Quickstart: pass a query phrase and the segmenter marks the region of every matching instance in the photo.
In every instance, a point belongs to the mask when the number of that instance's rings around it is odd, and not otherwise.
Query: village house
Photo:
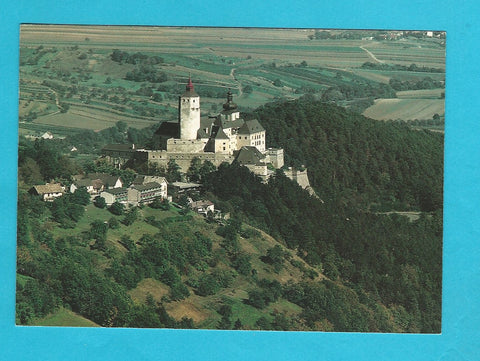
[[[52,133],[48,131],[46,132],[42,135],[41,134],[40,138],[47,140],[53,139],[54,137]]]
[[[160,184],[161,187],[159,196],[162,198],[167,198],[167,195],[168,183],[165,177],[158,176],[138,175],[137,175],[132,184],[133,185],[145,185],[145,184],[154,182]]]
[[[70,186],[70,192],[74,193],[77,188],[86,187],[88,193],[92,195],[96,195],[106,189],[119,188],[123,187],[123,182],[120,177],[116,176],[112,176],[108,174],[104,173],[92,173],[84,175],[76,175],[73,177],[74,181]]]
[[[211,201],[205,200],[201,200],[199,201],[191,201],[189,204],[190,209],[197,213],[205,215],[205,216],[210,212],[214,213],[215,211],[214,205]]]
[[[100,193],[100,197],[104,197],[106,205],[109,206],[116,202],[123,204],[127,204],[128,202],[128,189],[123,187],[121,188],[114,188],[105,190]]]
[[[103,190],[104,186],[102,182],[98,179],[94,180],[88,179],[81,179],[76,181],[75,181],[69,186],[70,193],[74,193],[77,189],[84,187],[87,191],[89,194],[94,195],[98,194]]]
[[[165,178],[163,177],[138,176],[132,184],[128,187],[120,187],[105,189],[100,192],[100,197],[104,197],[107,207],[116,202],[123,204],[136,206],[153,202],[157,197],[162,199],[167,198],[167,183]],[[148,180],[153,180],[151,179],[158,180],[148,182]]]
[[[173,199],[177,199],[183,195],[192,195],[199,194],[202,187],[202,185],[198,183],[188,182],[182,182],[176,181],[178,182],[174,182],[169,185],[169,194]]]
[[[127,190],[128,195],[127,200],[127,204],[137,206],[143,204],[148,204],[153,202],[157,198],[166,198],[166,189],[160,183],[154,182],[149,183],[136,185],[132,184]]]
[[[36,185],[34,186],[29,190],[30,194],[36,195],[41,197],[43,201],[47,201],[51,202],[55,199],[62,196],[65,192],[65,190],[60,184],[56,183],[48,183],[44,185]]]

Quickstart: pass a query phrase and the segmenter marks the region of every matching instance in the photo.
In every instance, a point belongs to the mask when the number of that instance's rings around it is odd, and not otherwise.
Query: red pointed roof
[[[193,83],[191,79],[191,76],[189,76],[189,78],[188,82],[186,86],[186,90],[182,97],[198,97],[198,94],[194,91],[194,87]]]
[[[189,75],[189,80],[187,85],[186,88],[187,91],[193,91],[194,89],[193,82],[192,84],[191,78]]]

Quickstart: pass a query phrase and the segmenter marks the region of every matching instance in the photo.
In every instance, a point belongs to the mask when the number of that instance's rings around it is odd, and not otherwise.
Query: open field
[[[70,106],[68,113],[60,113],[39,117],[33,122],[37,124],[89,129],[94,130],[99,130],[114,126],[117,121],[125,121],[130,126],[137,128],[143,128],[152,125],[151,121],[128,117],[105,111],[90,108],[86,109],[81,106]]]
[[[435,43],[431,43],[426,40],[420,40],[414,39],[412,40],[405,40],[381,42],[373,42],[367,43],[364,47],[372,53],[379,60],[386,63],[392,63],[404,65],[409,65],[414,63],[418,66],[424,66],[445,69],[445,47]]]
[[[441,88],[437,89],[431,89],[417,90],[401,91],[397,92],[397,98],[402,99],[438,99],[440,98],[442,93],[445,93],[445,89]]]
[[[33,112],[37,114],[39,114],[58,111],[58,108],[54,107],[53,104],[42,101],[33,101],[33,102],[21,100],[19,106],[19,116],[21,117],[28,114]]]
[[[426,77],[441,81],[445,79],[445,74],[443,73],[411,72],[413,71],[393,71],[373,70],[356,68],[351,70],[352,73],[360,77],[377,82],[388,84],[390,79],[394,78],[402,81],[409,80],[420,80]]]
[[[444,99],[377,99],[375,104],[364,111],[363,114],[368,117],[379,120],[395,120],[400,119],[404,120],[425,119],[432,119],[433,115],[436,114],[442,115],[445,111]]]
[[[407,38],[396,41],[341,39],[314,39],[315,29],[212,28],[49,25],[25,24],[21,28],[20,78],[21,84],[20,117],[39,112],[33,124],[44,126],[99,130],[110,127],[120,120],[135,128],[147,127],[153,122],[176,119],[176,100],[190,74],[202,99],[203,114],[214,112],[223,102],[228,88],[235,94],[235,101],[242,109],[253,109],[275,99],[292,99],[312,91],[319,96],[329,87],[356,84],[366,87],[376,87],[380,84],[388,84],[393,77],[399,80],[419,80],[425,77],[444,81],[444,73],[360,69],[364,62],[426,66],[445,69],[445,48],[440,40]],[[140,52],[148,57],[161,57],[162,61],[152,67],[156,72],[165,74],[167,81],[156,83],[127,80],[126,75],[139,67],[132,63],[112,61],[111,55],[114,48],[132,54]],[[398,103],[387,101],[382,103],[380,113],[386,112],[386,118],[397,114]],[[423,94],[417,97],[410,94],[398,98],[427,99],[431,98]],[[60,103],[67,103],[71,108],[65,113],[60,113]],[[367,112],[380,119],[385,118],[374,109]],[[416,116],[408,115],[415,118],[424,117],[423,113]],[[389,112],[384,108],[393,105]],[[426,102],[424,107],[432,106]]]

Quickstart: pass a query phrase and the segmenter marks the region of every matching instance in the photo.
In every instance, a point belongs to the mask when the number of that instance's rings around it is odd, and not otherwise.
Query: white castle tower
[[[197,139],[197,132],[200,127],[200,97],[194,90],[193,84],[189,76],[189,81],[186,87],[186,91],[183,95],[179,97],[179,117],[180,139],[183,140],[192,140]]]

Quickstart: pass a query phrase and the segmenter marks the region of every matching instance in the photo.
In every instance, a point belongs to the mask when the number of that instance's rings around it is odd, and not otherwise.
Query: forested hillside
[[[433,211],[442,208],[443,166],[443,134],[424,131],[416,131],[404,123],[398,122],[379,122],[348,111],[333,104],[327,104],[304,97],[296,101],[284,101],[268,104],[257,109],[250,117],[257,117],[265,128],[268,135],[267,146],[285,148],[286,164],[298,167],[307,166],[311,184],[322,199],[326,198],[343,200],[356,208],[386,210],[412,210]]]
[[[82,164],[62,152],[62,147],[54,142],[21,140],[19,162],[20,181],[18,222],[17,293],[17,324],[45,324],[45,317],[51,313],[65,315],[67,309],[101,326],[240,329],[400,332],[440,332],[441,317],[442,215],[442,191],[443,135],[413,130],[404,124],[373,121],[330,104],[301,99],[297,101],[268,104],[254,112],[267,130],[269,146],[284,147],[289,165],[306,167],[318,197],[313,197],[278,170],[268,183],[263,183],[245,167],[223,164],[216,170],[202,176],[205,188],[201,198],[213,201],[218,209],[231,214],[231,220],[220,224],[164,203],[127,209],[109,210],[92,204],[82,191],[46,203],[27,193],[28,187],[44,180],[68,182],[72,175],[101,165]],[[392,210],[417,210],[417,219],[410,219]],[[125,129],[112,129],[109,133],[125,140]],[[133,177],[133,170],[122,170],[124,177]]]
[[[311,184],[321,199],[313,198],[279,172],[265,186],[240,167],[226,165],[210,176],[206,186],[233,211],[244,215],[249,222],[265,230],[283,242],[311,264],[319,266],[327,277],[333,280],[340,279],[367,304],[374,300],[385,305],[397,305],[406,308],[413,325],[423,332],[436,332],[440,330],[441,299],[443,150],[443,135],[427,131],[416,131],[401,123],[375,121],[347,111],[334,105],[303,99],[295,101],[272,103],[259,108],[252,116],[258,117],[267,130],[269,146],[285,147],[286,163],[298,167],[307,166]],[[420,218],[414,222],[392,210],[421,210]],[[306,295],[313,291],[306,286],[302,291]],[[344,330],[353,328],[344,325]]]

